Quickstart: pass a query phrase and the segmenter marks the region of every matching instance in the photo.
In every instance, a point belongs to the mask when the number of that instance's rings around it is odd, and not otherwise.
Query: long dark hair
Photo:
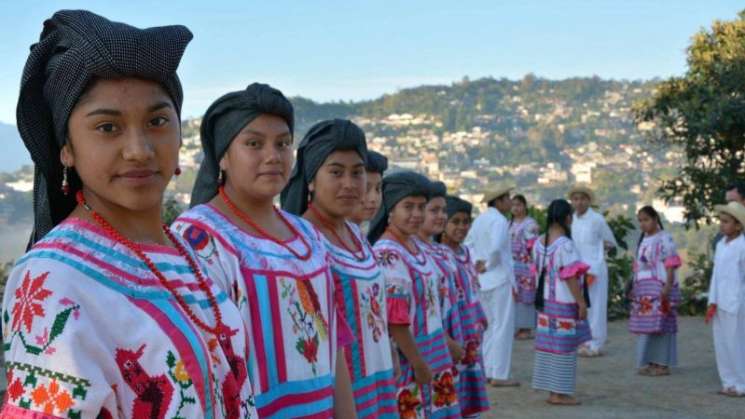
[[[656,221],[658,226],[660,230],[664,230],[664,227],[661,221],[661,218],[658,212],[651,206],[647,205],[638,210],[637,214],[643,213]],[[638,257],[639,248],[645,236],[644,230],[643,232],[642,230],[637,244],[636,253]]]
[[[572,213],[572,207],[565,199],[558,199],[551,202],[547,210],[546,231],[544,238],[544,251],[542,259],[540,276],[539,277],[535,297],[535,307],[541,311],[544,307],[544,296],[546,268],[546,256],[548,252],[548,230],[553,224],[561,227],[566,237],[571,238],[571,229],[567,221]],[[590,302],[588,289],[586,283],[583,287],[583,296],[588,308],[590,306]]]

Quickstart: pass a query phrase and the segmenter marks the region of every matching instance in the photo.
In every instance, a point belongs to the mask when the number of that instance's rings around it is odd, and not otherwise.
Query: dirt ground
[[[711,330],[700,317],[685,317],[680,319],[678,341],[678,365],[668,377],[646,377],[637,375],[635,367],[635,337],[626,330],[626,321],[612,322],[609,326],[609,339],[606,356],[592,359],[580,358],[578,367],[577,396],[584,403],[577,407],[556,407],[545,404],[547,393],[531,390],[531,379],[534,354],[532,341],[516,341],[513,350],[513,376],[523,384],[518,388],[489,390],[490,400],[496,404],[484,418],[519,418],[523,419],[544,418],[625,418],[745,418],[745,398],[733,399],[717,395],[720,385],[715,360]]]
[[[671,377],[643,377],[636,374],[634,357],[635,339],[626,329],[626,322],[612,322],[609,326],[609,342],[606,356],[592,359],[580,359],[578,370],[578,396],[584,404],[578,407],[557,407],[546,405],[545,400],[548,394],[532,390],[530,384],[534,352],[532,341],[516,341],[513,352],[513,375],[523,383],[519,388],[489,389],[490,399],[495,404],[484,418],[554,419],[605,418],[679,418],[683,419],[714,418],[745,418],[745,398],[733,399],[717,395],[719,383],[715,362],[710,328],[705,325],[702,318],[685,317],[680,319],[678,342],[679,367],[674,369]],[[4,372],[0,376],[0,393],[4,393],[5,377]]]

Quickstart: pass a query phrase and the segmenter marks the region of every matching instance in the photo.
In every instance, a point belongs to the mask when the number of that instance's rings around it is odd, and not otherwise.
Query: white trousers
[[[515,304],[512,294],[512,285],[508,282],[493,289],[479,292],[480,300],[488,321],[488,326],[484,334],[483,351],[483,359],[487,379],[507,380],[510,375],[512,350],[515,330]]]
[[[607,339],[607,316],[608,294],[608,271],[606,266],[597,275],[593,284],[589,286],[589,293],[591,306],[588,310],[588,320],[590,327],[592,336],[592,340],[583,345],[593,351],[599,351],[603,349]]]
[[[723,389],[733,388],[739,393],[745,393],[745,307],[741,307],[738,314],[735,314],[718,309],[713,320],[713,333],[716,362]]]

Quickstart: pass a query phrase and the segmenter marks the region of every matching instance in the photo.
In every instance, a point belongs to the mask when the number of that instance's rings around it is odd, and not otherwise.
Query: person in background
[[[677,308],[681,300],[680,291],[676,276],[676,271],[682,263],[671,235],[664,230],[660,217],[656,210],[650,206],[643,206],[637,214],[641,232],[634,263],[634,276],[631,297],[632,304],[628,329],[639,336],[637,344],[637,366],[639,374],[647,376],[670,375],[670,368],[677,365]]]
[[[385,278],[388,310],[388,325],[391,336],[400,352],[402,373],[399,379],[397,396],[400,416],[406,418],[459,418],[461,414],[451,356],[448,349],[439,292],[440,288],[438,269],[433,259],[426,254],[415,238],[424,220],[424,213],[430,190],[430,181],[425,177],[412,171],[402,171],[383,177],[383,205],[372,221],[368,238],[374,245],[377,260]]]
[[[533,376],[533,389],[551,392],[546,403],[557,405],[576,405],[581,403],[574,397],[576,382],[577,356],[577,347],[590,339],[590,329],[586,321],[588,308],[584,278],[590,267],[581,260],[579,253],[571,239],[572,207],[564,200],[555,200],[550,205],[547,212],[546,234],[538,239],[533,250],[534,270],[537,282],[537,295],[536,304],[538,312],[535,345],[535,356]]]
[[[708,308],[706,318],[707,323],[713,322],[713,335],[716,361],[722,385],[720,394],[732,397],[745,397],[745,238],[743,234],[745,223],[745,206],[734,201],[724,205],[719,205],[715,207],[720,219],[720,230],[723,236],[717,245],[714,266],[708,294]]]
[[[381,154],[374,151],[368,150],[365,164],[366,174],[366,187],[365,192],[361,201],[356,207],[349,220],[356,224],[364,231],[367,223],[372,219],[379,209],[382,202],[382,195],[381,191],[383,174],[387,170],[388,164],[388,159]]]
[[[509,222],[507,218],[512,206],[510,194],[514,188],[511,184],[491,188],[485,192],[483,202],[487,204],[487,209],[476,218],[465,240],[465,244],[472,253],[479,273],[479,281],[481,288],[479,297],[486,314],[488,326],[485,332],[483,350],[486,375],[491,385],[497,387],[512,387],[521,385],[518,381],[510,379],[511,362],[515,328],[515,298],[517,291],[509,231]]]
[[[510,232],[515,275],[518,289],[515,307],[516,311],[515,317],[516,339],[521,340],[530,339],[535,326],[536,316],[534,304],[535,296],[535,278],[531,275],[530,268],[532,261],[532,248],[539,233],[539,227],[536,221],[528,215],[528,208],[527,201],[523,195],[518,194],[513,197],[510,225]]]
[[[489,410],[489,402],[486,390],[486,378],[483,364],[482,349],[483,333],[487,326],[486,318],[478,298],[479,284],[475,265],[468,248],[463,243],[471,225],[472,204],[455,196],[446,196],[447,223],[444,230],[437,239],[454,260],[456,271],[455,281],[457,292],[456,306],[461,320],[462,345],[465,350],[465,354],[456,365],[459,373],[458,388],[459,400],[464,418],[477,418],[481,413]]]
[[[725,189],[725,202],[737,202],[745,206],[745,182],[741,181],[737,181],[728,185]],[[717,243],[724,237],[720,230],[715,236],[712,242],[712,250],[716,251]]]
[[[601,356],[607,337],[607,308],[609,281],[606,260],[606,251],[618,247],[613,233],[602,215],[595,211],[591,206],[596,204],[595,194],[589,186],[582,184],[577,184],[570,190],[569,195],[574,210],[572,226],[572,239],[576,246],[583,261],[591,267],[588,276],[589,294],[591,305],[588,316],[590,327],[592,331],[592,340],[584,344],[579,350],[579,356],[592,357]]]

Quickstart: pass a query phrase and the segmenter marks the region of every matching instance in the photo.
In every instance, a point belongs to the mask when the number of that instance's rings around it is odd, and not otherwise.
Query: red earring
[[[174,172],[175,176],[177,176],[181,175],[182,171],[180,167],[177,167]]]

